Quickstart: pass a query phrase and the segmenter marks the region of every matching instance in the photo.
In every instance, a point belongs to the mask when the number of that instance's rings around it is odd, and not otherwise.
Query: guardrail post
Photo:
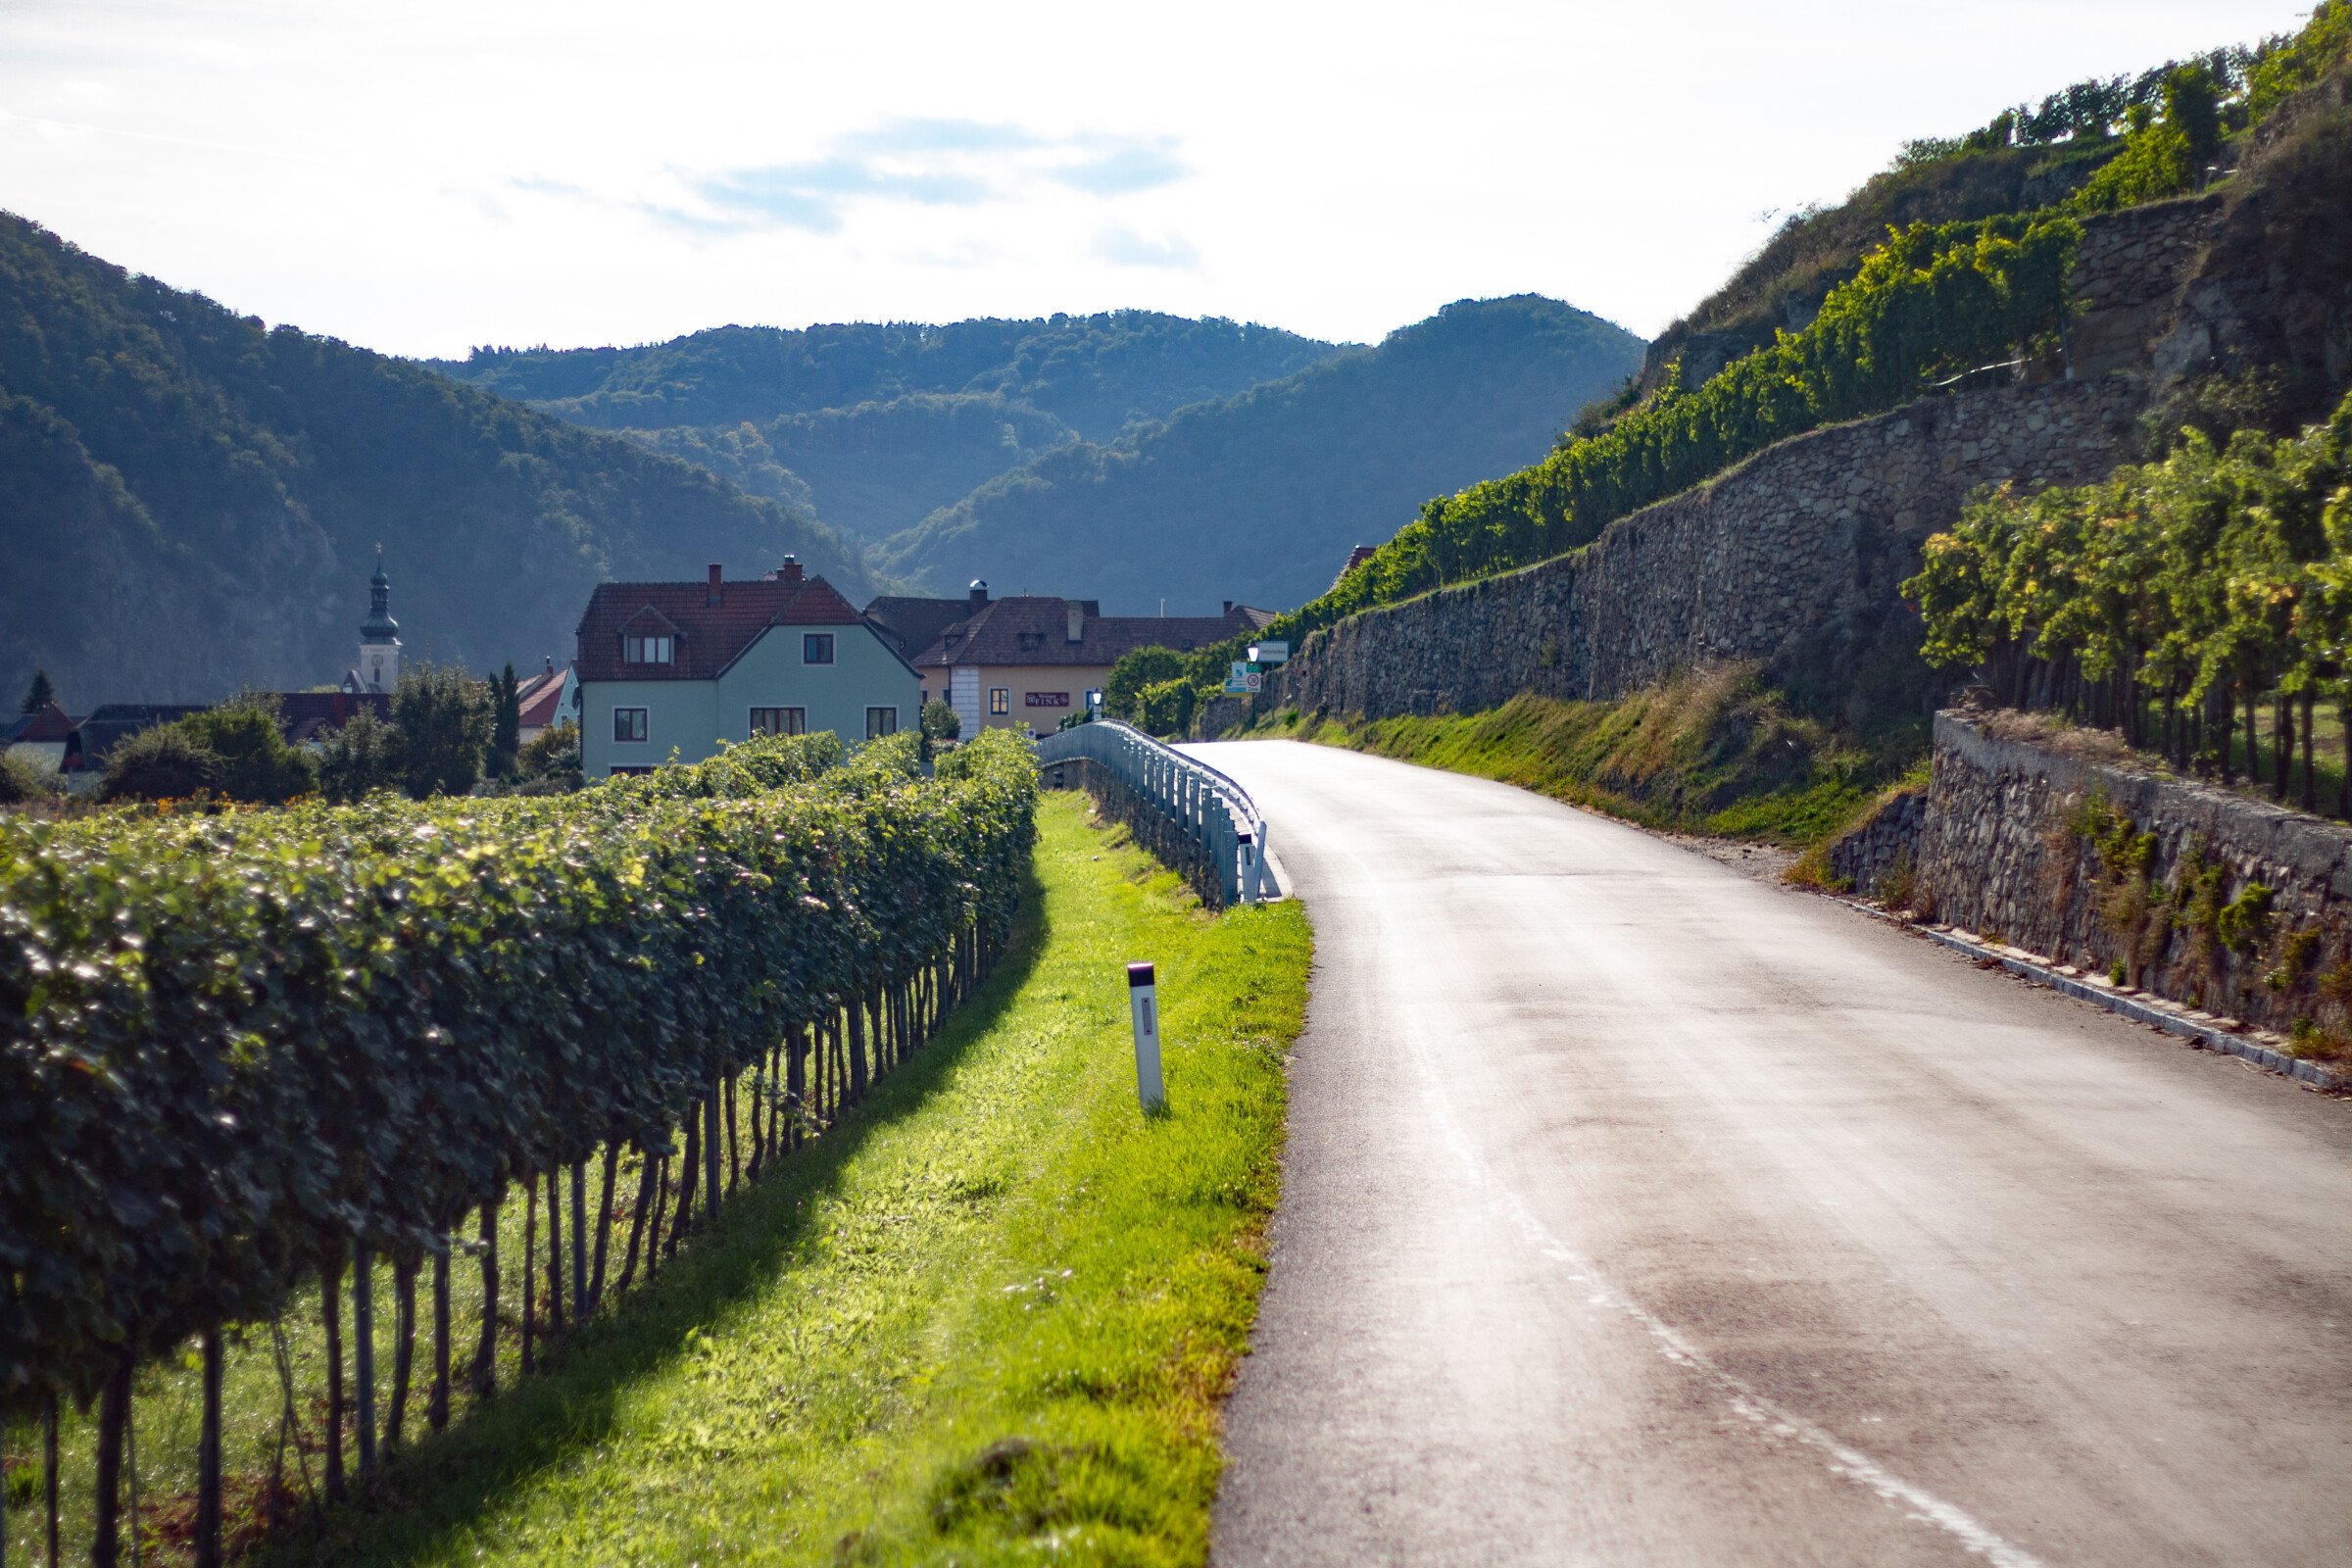
[[[1240,902],[1240,878],[1237,858],[1238,838],[1230,811],[1220,802],[1214,814],[1217,863],[1225,900],[1228,905]]]

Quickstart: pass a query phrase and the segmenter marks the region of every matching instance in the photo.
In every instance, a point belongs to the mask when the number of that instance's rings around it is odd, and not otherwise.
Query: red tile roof
[[[33,713],[22,715],[0,728],[0,740],[9,743],[62,743],[74,729],[76,722],[52,701]]]
[[[1185,652],[1256,631],[1271,618],[1267,612],[1237,605],[1220,616],[1082,616],[1080,641],[1067,639],[1070,601],[1056,597],[1019,596],[990,601],[974,613],[945,628],[934,642],[911,661],[919,670],[962,664],[999,666],[1109,665],[1133,650],[1157,645]],[[1092,602],[1074,602],[1087,610]]]
[[[774,625],[862,625],[860,614],[820,576],[797,581],[778,579],[722,582],[717,605],[710,605],[708,582],[607,583],[597,586],[578,628],[577,678],[585,681],[713,679]],[[621,628],[649,609],[676,628],[675,662],[667,665],[624,664],[621,660]]]
[[[519,727],[528,729],[549,727],[558,721],[570,671],[566,669],[541,672],[524,678],[518,685]]]
[[[1377,546],[1359,544],[1352,549],[1347,561],[1334,580],[1334,589],[1355,567],[1372,559],[1377,553]]]

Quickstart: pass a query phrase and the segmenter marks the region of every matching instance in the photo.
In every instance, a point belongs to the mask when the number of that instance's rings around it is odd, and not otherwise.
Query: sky
[[[2309,6],[2235,0],[1838,0],[1284,5],[776,3],[229,0],[0,0],[0,203],[106,259],[264,318],[398,355],[458,356],[473,347],[654,342],[710,325],[1039,316],[1131,307],[1256,321],[1334,340],[1372,341],[1456,299],[1540,291],[1650,336],[1698,301],[1795,208],[1838,200],[1915,136],[1963,133],[2011,104],[2066,85],[2293,27]]]

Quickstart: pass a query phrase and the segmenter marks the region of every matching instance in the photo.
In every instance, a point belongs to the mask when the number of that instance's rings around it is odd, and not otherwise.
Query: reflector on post
[[[1154,966],[1147,961],[1127,965],[1136,1059],[1139,1101],[1147,1113],[1164,1108],[1165,1096],[1162,1082]]]

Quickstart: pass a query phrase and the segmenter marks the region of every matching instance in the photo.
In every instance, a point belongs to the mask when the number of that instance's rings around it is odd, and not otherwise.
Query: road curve
[[[1317,938],[1313,999],[1294,1061],[1285,1187],[1253,1347],[1231,1403],[1211,1556],[1219,1564],[2350,1564],[2352,1542],[2352,1108],[1998,974],[1828,902],[1763,884],[1631,828],[1500,785],[1292,742],[1202,748],[1258,799]]]

